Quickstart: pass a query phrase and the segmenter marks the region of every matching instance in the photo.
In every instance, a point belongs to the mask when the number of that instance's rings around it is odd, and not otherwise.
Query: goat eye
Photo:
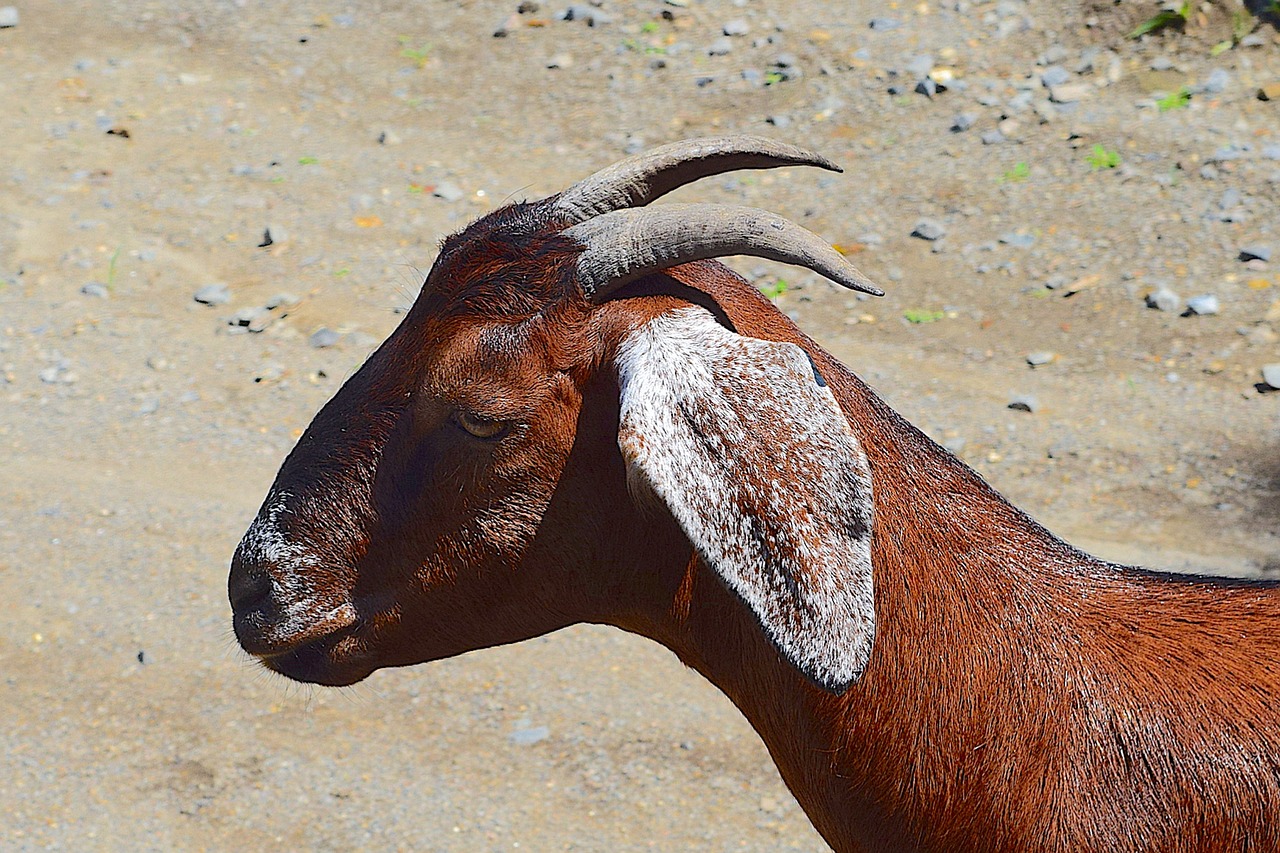
[[[486,418],[468,411],[459,411],[456,416],[457,423],[467,432],[477,438],[489,440],[499,438],[507,432],[510,426],[508,422]]]

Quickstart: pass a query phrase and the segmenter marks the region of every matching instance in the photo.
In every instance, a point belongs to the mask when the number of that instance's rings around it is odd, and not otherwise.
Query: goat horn
[[[800,148],[758,136],[738,135],[685,140],[664,145],[647,152],[629,157],[597,172],[562,192],[554,203],[555,209],[577,223],[610,211],[644,206],[672,190],[698,179],[734,170],[771,168],[789,165],[810,165],[837,172],[844,171],[828,159]]]
[[[690,261],[733,255],[751,255],[808,268],[843,286],[881,297],[884,293],[821,237],[768,211],[746,207],[705,204],[666,204],[658,207],[620,210],[602,214],[565,229],[562,233],[585,247],[578,260],[578,279],[588,299],[598,302],[615,290],[646,275]]]

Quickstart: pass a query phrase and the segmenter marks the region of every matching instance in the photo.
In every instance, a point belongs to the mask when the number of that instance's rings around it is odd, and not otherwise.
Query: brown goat
[[[875,289],[816,236],[758,210],[647,203],[687,181],[730,169],[805,164],[834,168],[820,157],[762,139],[741,137],[680,143],[619,163],[551,199],[502,207],[446,241],[417,301],[399,328],[318,414],[285,463],[233,560],[229,587],[238,641],[269,668],[299,681],[349,685],[381,667],[410,665],[528,638],[579,622],[610,624],[660,641],[729,696],[760,734],[795,797],[833,848],[863,851],[1260,851],[1280,848],[1280,593],[1273,584],[1164,574],[1106,564],[1071,548],[1007,502],[970,469],[902,419],[743,280],[710,257],[743,253],[803,264],[853,288]]]

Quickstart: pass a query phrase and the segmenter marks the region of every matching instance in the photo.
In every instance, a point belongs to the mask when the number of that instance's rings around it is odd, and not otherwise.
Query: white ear
[[[822,688],[839,693],[856,681],[866,667],[875,633],[870,543],[872,510],[870,473],[863,451],[829,389],[800,346],[742,337],[725,329],[704,309],[690,306],[659,316],[627,336],[617,357],[621,391],[619,443],[633,483],[638,480],[666,505],[702,558],[754,613],[767,636],[789,662]]]

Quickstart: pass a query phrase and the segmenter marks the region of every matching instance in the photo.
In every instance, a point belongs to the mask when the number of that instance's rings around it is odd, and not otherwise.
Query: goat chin
[[[1280,597],[1276,584],[1168,574],[1110,565],[1071,548],[1005,500],[968,467],[922,434],[715,257],[741,252],[807,266],[850,288],[879,292],[819,237],[762,210],[648,203],[693,179],[738,168],[834,164],[806,151],[749,136],[680,142],[617,164],[550,199],[504,206],[448,239],[403,324],[320,411],[293,451],[233,560],[229,588],[240,643],[272,670],[301,681],[349,685],[381,667],[406,665],[521,640],[579,622],[609,623],[663,643],[727,694],[758,731],[797,800],[832,847],[854,851],[1280,850]]]

